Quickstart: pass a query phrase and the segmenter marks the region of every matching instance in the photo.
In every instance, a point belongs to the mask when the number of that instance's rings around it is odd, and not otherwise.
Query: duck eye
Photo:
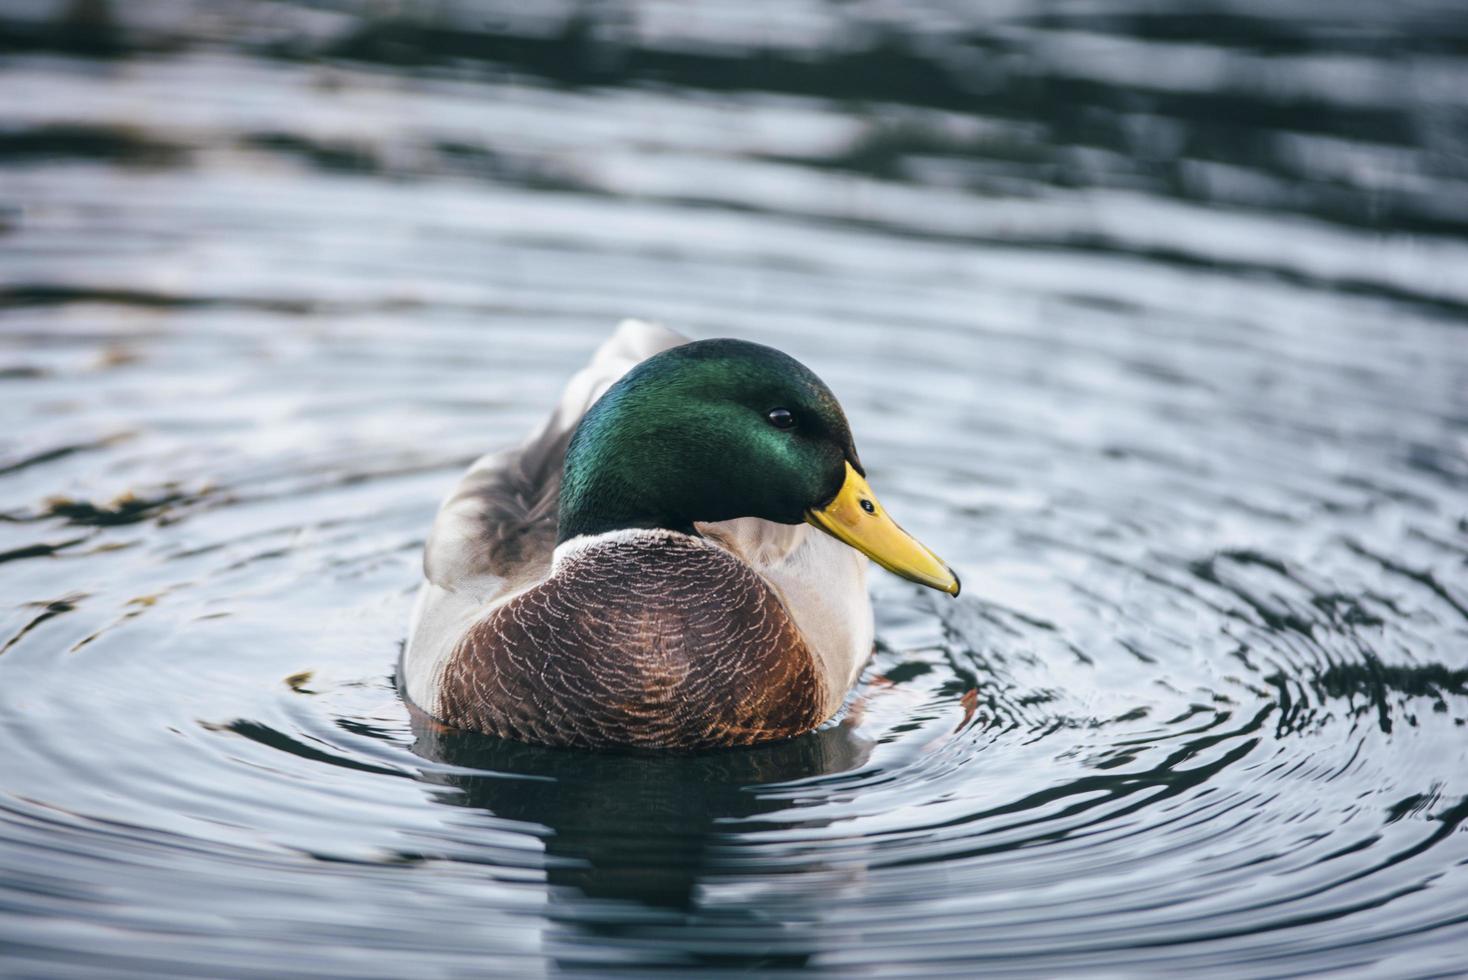
[[[782,408],[776,408],[771,410],[767,414],[767,418],[771,424],[780,429],[789,429],[795,426],[796,422],[794,415],[788,409]]]

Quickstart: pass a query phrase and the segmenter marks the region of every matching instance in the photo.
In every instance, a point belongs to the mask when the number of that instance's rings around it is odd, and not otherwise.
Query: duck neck
[[[634,490],[617,473],[599,472],[579,474],[577,479],[570,479],[569,470],[562,483],[557,539],[558,545],[578,536],[595,535],[626,529],[663,529],[689,534],[695,533],[690,520],[656,505]]]
[[[628,437],[625,414],[614,398],[609,405],[604,398],[583,418],[568,447],[564,463],[559,502],[558,544],[575,537],[628,529],[664,529],[694,535],[688,507],[678,503],[687,499],[685,477],[676,463],[685,455],[679,447],[661,444],[644,431],[637,437]]]

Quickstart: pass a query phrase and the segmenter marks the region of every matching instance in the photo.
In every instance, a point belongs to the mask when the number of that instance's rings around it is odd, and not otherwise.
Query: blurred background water
[[[725,972],[832,975],[1457,974],[1468,946],[1468,16],[1456,0],[1220,0],[489,3],[7,0],[0,4],[0,970],[4,975],[421,976]],[[954,563],[967,587],[957,602],[877,576],[878,654],[841,723],[783,745],[685,758],[547,751],[439,730],[409,715],[393,676],[436,502],[474,455],[518,439],[621,316],[780,345],[815,368],[844,400],[875,487],[905,524]]]

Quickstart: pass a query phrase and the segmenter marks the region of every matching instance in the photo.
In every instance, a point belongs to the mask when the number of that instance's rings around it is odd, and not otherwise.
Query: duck
[[[551,415],[523,443],[479,458],[442,503],[425,543],[423,573],[398,671],[406,700],[443,726],[538,745],[599,749],[699,750],[760,744],[811,732],[836,715],[873,652],[873,612],[866,581],[869,562],[922,585],[957,597],[960,579],[942,559],[894,523],[867,483],[846,416],[832,391],[805,364],[774,348],[738,339],[693,340],[658,324],[625,320],[569,383]]]

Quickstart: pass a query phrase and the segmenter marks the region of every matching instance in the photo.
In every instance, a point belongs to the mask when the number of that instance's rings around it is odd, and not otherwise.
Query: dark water
[[[1468,952],[1468,19],[1457,2],[1373,3],[661,3],[573,8],[437,4],[432,22],[393,15],[391,5],[10,3],[0,28],[0,974],[429,976],[751,971],[843,976],[1457,974]],[[439,731],[409,715],[393,676],[435,503],[475,454],[520,437],[617,318],[655,317],[697,336],[736,335],[781,346],[816,368],[844,400],[874,485],[905,524],[955,564],[967,588],[959,601],[877,577],[879,652],[842,724],[780,746],[692,757],[628,757],[543,750]]]

